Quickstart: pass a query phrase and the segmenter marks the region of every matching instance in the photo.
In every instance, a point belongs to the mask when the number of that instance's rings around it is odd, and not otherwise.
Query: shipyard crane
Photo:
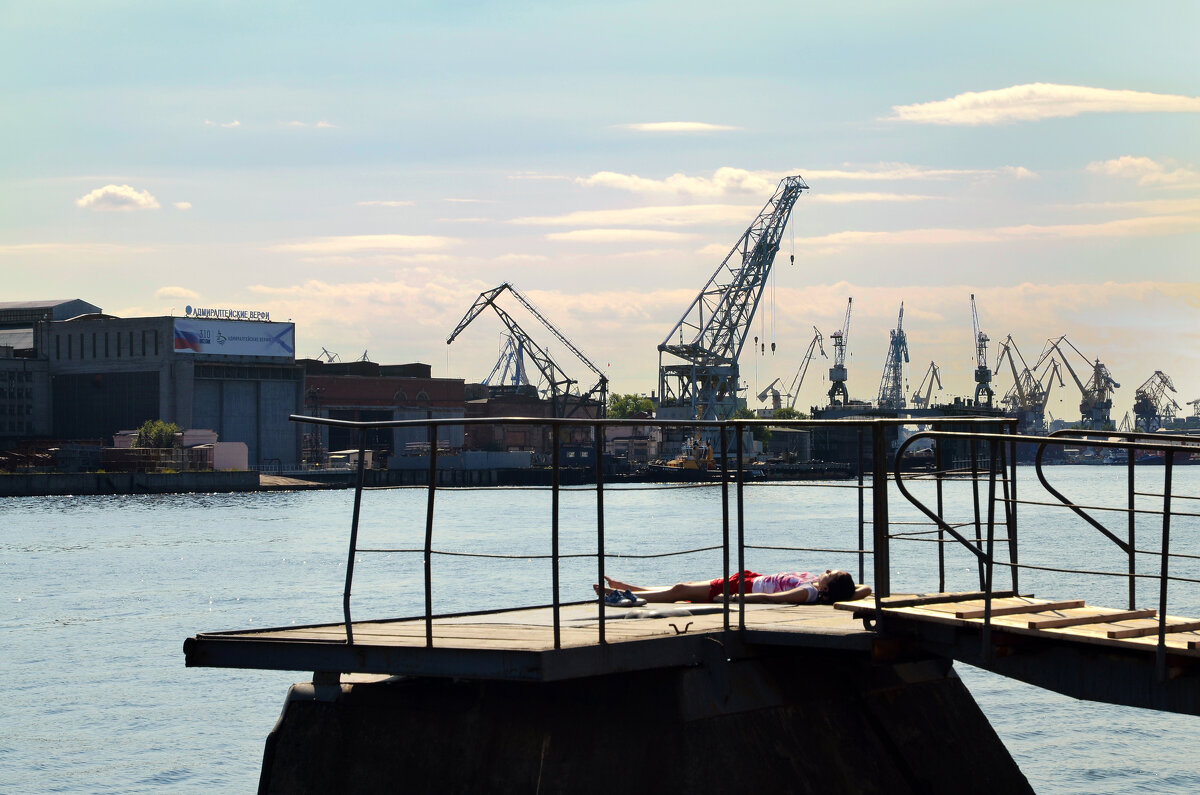
[[[904,306],[902,302],[900,307],[896,329],[890,331],[890,339],[887,358],[881,379],[877,402],[878,408],[897,410],[905,408],[906,404],[903,388],[904,364],[909,362],[909,354],[903,324]]]
[[[809,365],[813,358],[815,349],[820,351],[822,357],[828,358],[823,348],[823,338],[819,330],[814,326],[814,336],[810,342],[796,374],[793,378],[788,390],[789,400],[788,409],[794,409],[801,388]]]
[[[1097,358],[1092,362],[1072,343],[1063,335],[1056,340],[1048,340],[1036,368],[1050,355],[1051,351],[1057,351],[1081,393],[1080,411],[1082,424],[1087,428],[1100,429],[1111,423],[1110,414],[1113,392],[1121,386],[1113,379],[1106,366]],[[1092,374],[1086,384],[1079,378],[1061,347],[1064,342],[1076,354],[1092,367]]]
[[[529,382],[524,365],[524,353],[521,341],[510,334],[503,334],[505,342],[498,359],[489,376],[482,381],[483,385],[493,385],[493,378],[500,372],[500,379],[495,383],[512,386],[528,386]]]
[[[1200,399],[1196,399],[1187,403],[1187,405],[1193,407],[1193,416],[1200,417]]]
[[[978,315],[973,293],[970,298],[976,356],[976,367],[974,376],[976,383],[974,398],[976,406],[983,406],[991,408],[994,392],[990,385],[992,373],[987,364],[987,348],[989,339],[984,332],[980,330]]]
[[[659,346],[659,385],[661,400],[660,416],[707,420],[731,418],[736,409],[740,381],[739,358],[778,249],[782,234],[796,199],[809,187],[799,175],[785,177],[758,216],[740,238]]]
[[[777,377],[761,392],[757,396],[759,402],[762,403],[766,401],[769,394],[772,399],[772,408],[776,410],[782,408],[782,396],[779,390],[774,388],[776,384],[782,384],[781,379]]]
[[[540,373],[545,385],[538,390],[553,403],[555,417],[569,416],[592,399],[598,402],[599,416],[603,417],[606,409],[608,379],[593,363],[552,324],[510,283],[506,282],[495,288],[481,293],[447,340],[448,346],[481,313],[490,306],[495,312],[523,352],[529,356]],[[509,292],[565,346],[599,378],[586,392],[578,392],[577,381],[569,377],[545,350],[534,341],[495,301],[505,291]],[[568,395],[574,395],[578,399],[568,400]]]
[[[834,363],[829,372],[829,377],[831,384],[828,394],[830,401],[830,406],[845,405],[849,402],[848,390],[846,386],[847,370],[845,364],[850,326],[852,303],[852,297],[849,296],[844,321],[842,328],[831,333],[834,350]]]
[[[912,405],[916,408],[926,409],[930,407],[931,394],[935,383],[939,391],[943,388],[940,378],[940,369],[932,360],[920,384],[914,392],[911,401]]]
[[[995,374],[999,374],[1005,359],[1009,362],[1014,384],[1000,401],[1009,412],[1017,415],[1019,432],[1025,434],[1039,434],[1045,431],[1045,408],[1049,395],[1048,385],[1052,385],[1054,377],[1058,376],[1060,387],[1063,383],[1057,360],[1050,358],[1050,364],[1039,378],[1027,364],[1013,338],[1009,334],[1000,347],[996,362]],[[1016,369],[1018,359],[1022,370]]]
[[[1136,390],[1133,409],[1136,429],[1141,431],[1152,432],[1162,427],[1174,418],[1180,407],[1166,392],[1177,392],[1171,379],[1161,371],[1156,372]]]

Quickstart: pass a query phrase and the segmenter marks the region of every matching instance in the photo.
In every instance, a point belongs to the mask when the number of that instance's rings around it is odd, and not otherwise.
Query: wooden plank
[[[1025,625],[1030,629],[1042,629],[1059,628],[1101,623],[1113,623],[1127,620],[1151,617],[1156,616],[1156,609],[1146,609],[1123,611],[1110,611],[1105,608],[1092,608],[1096,613],[1074,615],[1063,617],[1030,618]]]
[[[1035,603],[1027,603],[1015,605],[1004,605],[1000,606],[992,605],[991,616],[1014,615],[1024,613],[1035,613],[1081,607],[1085,606],[1085,600],[1064,600],[1066,601]],[[976,619],[985,617],[986,607],[956,611],[955,616],[961,619]]]
[[[880,601],[883,608],[901,608],[953,602],[979,600],[986,598],[986,592],[976,592],[942,593],[925,593],[898,595],[886,597]],[[835,603],[834,608],[842,610],[854,610],[874,609],[875,603],[873,596],[864,599]],[[992,595],[994,599],[1012,598],[1016,595],[1013,591],[993,591]]]
[[[1159,628],[1157,623],[1151,626],[1146,626],[1112,630],[1107,633],[1107,637],[1114,639],[1136,638],[1159,634]],[[1175,621],[1168,621],[1165,626],[1165,633],[1174,633],[1191,631],[1200,629],[1200,621],[1194,620]]]

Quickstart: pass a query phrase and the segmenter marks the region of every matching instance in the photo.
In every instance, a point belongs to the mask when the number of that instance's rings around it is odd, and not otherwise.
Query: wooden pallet
[[[1153,609],[1127,610],[1088,605],[1081,599],[1050,601],[1008,592],[994,592],[990,608],[990,619],[992,627],[1023,634],[1050,636],[1095,644],[1152,650],[1158,644],[1159,624],[1158,612]],[[880,601],[885,613],[923,621],[964,626],[982,625],[988,608],[983,592],[897,594]],[[1200,620],[1167,615],[1165,621],[1165,644],[1171,652],[1200,657]],[[837,609],[854,611],[857,617],[874,617],[876,606],[873,598],[837,603]]]

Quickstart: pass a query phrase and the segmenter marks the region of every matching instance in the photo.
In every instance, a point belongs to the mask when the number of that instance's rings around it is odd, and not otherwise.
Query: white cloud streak
[[[164,286],[155,291],[155,298],[160,300],[173,298],[193,300],[197,300],[201,297],[197,292],[180,286]]]
[[[1033,83],[977,92],[966,92],[944,100],[893,106],[893,114],[887,120],[929,124],[978,126],[1077,116],[1086,113],[1125,113],[1200,112],[1200,97],[1044,83]]]
[[[459,241],[453,238],[424,235],[411,235],[385,234],[383,235],[363,235],[322,237],[288,243],[277,244],[268,247],[269,251],[302,253],[316,255],[350,255],[362,253],[406,252],[421,251],[434,251],[450,247]]]
[[[173,202],[172,204],[176,209],[185,211],[192,209],[192,203],[184,201],[179,202]]]
[[[204,122],[205,126],[227,128],[238,128],[242,126],[240,121],[236,120],[224,123],[216,122],[206,119]]]
[[[598,243],[654,242],[658,243],[682,241],[693,238],[690,234],[657,230],[639,229],[588,229],[546,234],[546,238],[550,240],[573,242]]]
[[[684,133],[707,132],[728,131],[742,129],[734,126],[697,122],[674,121],[668,122],[636,123],[617,125],[622,128],[641,132],[660,133]]]
[[[994,178],[1027,179],[1035,178],[1036,174],[1023,166],[1006,166],[995,169],[934,169],[902,163],[883,163],[872,167],[857,169],[793,169],[786,172],[754,171],[731,167],[716,168],[711,177],[693,176],[677,173],[663,179],[644,178],[638,175],[604,171],[576,179],[576,183],[586,187],[600,187],[640,194],[662,193],[712,198],[735,194],[771,195],[782,178],[790,174],[801,174],[810,185],[823,180],[868,181],[908,181],[925,180],[942,181],[959,178],[984,179]],[[820,192],[813,192],[814,199]]]
[[[94,190],[75,201],[76,205],[81,208],[97,211],[126,211],[159,209],[160,205],[157,199],[146,190],[140,191],[128,185],[117,185],[111,184]]]
[[[993,243],[1005,241],[1096,238],[1156,237],[1200,231],[1200,217],[1187,215],[1173,215],[1123,219],[1088,224],[1040,225],[1031,224],[980,229],[929,228],[878,232],[853,230],[806,238],[797,238],[797,243],[803,242],[810,246],[830,246],[902,244],[933,245],[976,243]]]
[[[1089,163],[1086,168],[1086,172],[1136,181],[1138,185],[1150,187],[1190,188],[1200,186],[1200,173],[1189,167],[1171,168],[1150,158],[1127,155],[1114,159]]]

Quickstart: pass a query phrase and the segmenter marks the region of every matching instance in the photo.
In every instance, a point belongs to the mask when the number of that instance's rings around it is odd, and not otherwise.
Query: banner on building
[[[269,357],[294,359],[294,323],[182,319],[176,318],[174,322],[174,349],[177,354],[192,354]]]

